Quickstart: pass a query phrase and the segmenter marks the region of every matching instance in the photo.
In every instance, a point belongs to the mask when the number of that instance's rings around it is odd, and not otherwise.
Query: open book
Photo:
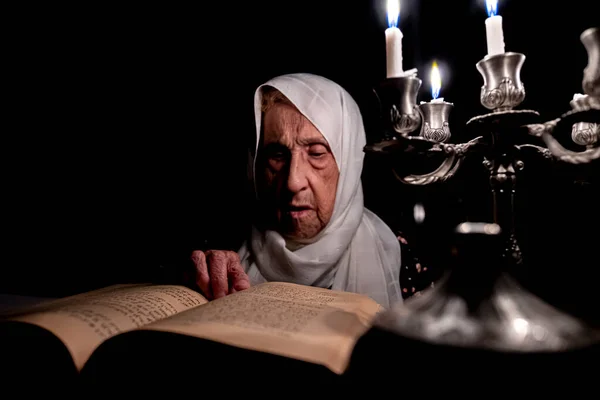
[[[5,345],[11,346],[5,334],[26,327],[34,328],[53,338],[55,343],[62,343],[67,350],[75,370],[80,372],[93,354],[99,351],[107,343],[128,334],[134,344],[136,336],[130,334],[142,331],[162,332],[219,343],[237,348],[280,356],[323,366],[335,374],[342,374],[347,367],[354,343],[368,328],[381,307],[370,298],[356,294],[285,283],[270,282],[209,302],[200,294],[183,286],[142,284],[118,285],[53,301],[4,318],[0,327]],[[162,342],[155,342],[150,346],[155,347]],[[121,359],[114,359],[113,363],[120,363]]]

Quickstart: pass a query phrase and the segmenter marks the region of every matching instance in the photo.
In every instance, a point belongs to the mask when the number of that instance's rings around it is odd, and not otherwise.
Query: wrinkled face
[[[263,121],[263,139],[259,150],[256,175],[259,180],[259,197],[266,204],[267,217],[276,230],[286,237],[294,239],[309,239],[318,234],[327,224],[331,218],[334,206],[339,172],[333,155],[326,140],[316,127],[295,108],[287,104],[277,103],[265,113]]]

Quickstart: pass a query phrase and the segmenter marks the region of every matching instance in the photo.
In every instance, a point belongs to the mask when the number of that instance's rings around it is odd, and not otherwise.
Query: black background
[[[385,1],[203,2],[199,5],[144,3],[22,10],[10,39],[10,55],[3,61],[12,72],[7,77],[16,89],[8,107],[16,123],[6,124],[3,133],[3,251],[0,288],[3,292],[51,296],[70,294],[117,282],[146,279],[160,266],[175,263],[208,240],[217,247],[237,249],[243,239],[248,210],[245,188],[246,146],[254,137],[253,89],[271,77],[289,72],[312,72],[329,77],[349,90],[363,110],[369,138],[376,134],[376,109],[371,89],[385,78]],[[599,256],[593,250],[598,199],[593,186],[592,166],[575,171],[560,165],[526,160],[519,196],[519,226],[530,285],[558,305],[577,309],[595,300],[590,274]],[[499,13],[503,16],[506,49],[527,55],[521,74],[528,95],[520,108],[536,109],[546,121],[568,111],[573,94],[581,91],[582,72],[588,57],[578,35],[596,23],[590,1],[551,2],[500,0]],[[423,81],[418,101],[430,101],[428,74],[432,60],[437,59],[443,74],[442,97],[455,104],[450,123],[454,141],[463,141],[461,133],[468,118],[487,112],[478,101],[482,79],[474,65],[486,55],[484,1],[403,1],[400,20],[405,70],[416,66]],[[388,172],[367,161],[365,188],[366,204],[411,236],[423,259],[437,269],[447,255],[448,233],[457,221],[491,219],[487,179],[479,159],[467,163],[456,178],[446,185],[423,189],[393,185]],[[411,218],[412,205],[417,201],[426,205],[426,223],[418,227]]]

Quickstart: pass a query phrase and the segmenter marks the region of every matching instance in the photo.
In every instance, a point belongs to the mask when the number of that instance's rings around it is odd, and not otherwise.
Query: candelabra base
[[[434,344],[467,348],[485,349],[494,351],[530,353],[572,351],[600,343],[600,331],[590,328],[579,320],[552,307],[520,286],[509,275],[502,275],[498,279],[490,295],[473,307],[465,293],[453,290],[449,282],[452,278],[447,276],[422,295],[394,307],[375,321],[375,326],[415,340],[420,340]]]
[[[412,385],[431,385],[432,379],[436,383],[435,388],[445,395],[455,394],[468,395],[471,383],[478,388],[491,386],[495,393],[499,390],[506,390],[512,395],[529,391],[533,394],[565,388],[577,390],[576,382],[586,382],[585,376],[592,378],[593,373],[583,366],[597,357],[600,346],[600,330],[551,306],[523,288],[505,270],[506,263],[498,257],[502,247],[501,230],[497,224],[463,223],[457,227],[457,245],[454,250],[458,261],[434,287],[402,303],[397,303],[376,317],[371,329],[359,339],[353,351],[349,369],[346,375],[350,382],[373,382],[373,377],[384,383],[400,376]],[[380,360],[383,353],[386,358],[387,362]]]
[[[597,380],[595,369],[588,366],[597,362],[600,346],[594,345],[584,348],[555,353],[536,352],[531,353],[496,351],[435,344],[401,335],[383,328],[375,327],[365,333],[358,341],[354,348],[348,369],[343,378],[343,387],[351,388],[354,393],[363,389],[372,397],[389,395],[391,384],[403,396],[446,397],[477,398],[483,396],[494,396],[508,397],[525,395],[535,397],[555,396],[559,393],[568,393],[572,396],[586,396],[596,390]]]

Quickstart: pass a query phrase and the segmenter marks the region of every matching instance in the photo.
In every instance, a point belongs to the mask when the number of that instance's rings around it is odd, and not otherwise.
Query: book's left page
[[[192,308],[199,306],[208,302],[201,294],[182,286],[141,284],[137,285],[120,285],[69,297],[35,308],[28,312],[9,317],[9,320],[34,324],[50,331],[64,343],[72,356],[76,367],[80,370],[93,352],[103,341],[120,333],[132,330]]]

